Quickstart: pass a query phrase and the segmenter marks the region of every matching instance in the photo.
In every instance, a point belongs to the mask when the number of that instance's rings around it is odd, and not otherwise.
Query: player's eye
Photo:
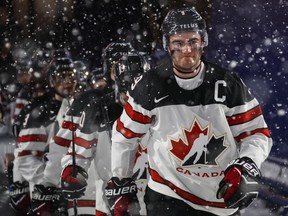
[[[184,42],[180,41],[173,41],[172,43],[174,47],[179,48],[181,48],[184,44]]]

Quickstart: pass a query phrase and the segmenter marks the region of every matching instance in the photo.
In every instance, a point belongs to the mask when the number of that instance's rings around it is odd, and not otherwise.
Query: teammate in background
[[[26,59],[21,62],[17,62],[16,65],[17,73],[16,78],[18,86],[20,89],[18,93],[16,98],[15,103],[14,113],[11,120],[12,121],[11,123],[13,124],[16,118],[20,113],[22,108],[26,105],[31,98],[31,93],[29,88],[29,84],[32,76],[30,71],[29,70],[32,62],[27,59]]]
[[[21,112],[25,106],[33,101],[35,106],[35,98],[39,98],[49,92],[49,87],[48,89],[49,84],[47,71],[48,63],[48,59],[47,57],[45,64],[43,58],[40,54],[36,53],[35,52],[35,56],[29,61],[29,67],[27,70],[29,74],[29,82],[20,90],[19,94],[19,98],[16,99],[16,106],[15,113],[19,113],[16,115],[14,115],[14,121],[12,125],[12,131],[15,137],[19,136],[19,131],[23,124],[25,120],[25,116],[30,110],[30,105],[26,107],[26,111]],[[20,101],[24,102],[20,105]],[[22,75],[25,77],[28,75]],[[25,95],[27,97],[21,97]]]
[[[88,178],[87,171],[94,159],[94,164],[99,175],[96,188],[97,193],[96,200],[96,205],[101,200],[106,200],[101,206],[97,205],[97,210],[96,215],[105,215],[109,214],[108,205],[104,193],[104,189],[108,181],[111,177],[110,162],[110,154],[111,156],[110,146],[111,128],[114,121],[119,117],[126,102],[125,93],[133,81],[137,80],[137,77],[143,73],[145,68],[147,68],[147,63],[143,57],[137,53],[130,53],[121,58],[118,63],[114,63],[112,66],[112,79],[115,80],[115,92],[111,92],[107,94],[99,99],[92,101],[90,105],[85,108],[82,114],[75,137],[75,153],[73,152],[72,147],[69,148],[68,155],[63,158],[62,163],[64,167],[61,178],[61,185],[63,194],[71,198],[80,198],[85,190],[87,178]],[[76,168],[72,164],[73,156],[75,156],[76,164]],[[134,197],[135,201],[137,201],[136,195]],[[139,205],[137,206],[137,210],[139,211]],[[135,190],[137,190],[135,183]]]
[[[103,51],[102,57],[105,68],[103,72],[89,78],[89,83],[93,88],[84,92],[76,96],[71,105],[64,118],[60,128],[49,144],[49,151],[47,155],[48,160],[45,168],[43,181],[42,184],[46,186],[50,185],[51,186],[59,187],[60,176],[62,169],[61,164],[61,160],[67,153],[72,139],[72,135],[77,128],[79,123],[80,117],[85,106],[89,106],[92,100],[99,98],[108,93],[113,91],[112,82],[110,77],[111,65],[118,61],[123,54],[128,54],[133,48],[129,43],[116,43],[112,42]],[[77,208],[78,214],[95,215],[95,177],[95,170],[93,166],[88,170],[89,178],[88,185],[84,196],[78,199],[78,206]],[[68,211],[69,215],[74,215],[73,200],[68,200]],[[96,205],[101,205],[101,200],[96,203]],[[100,82],[101,86],[95,85]],[[90,84],[96,84],[93,86]]]
[[[37,82],[40,81],[39,77],[42,76],[44,77],[49,63],[51,59],[50,51],[40,49],[36,50],[32,57],[19,58],[15,60],[15,63],[17,71],[16,80],[17,80],[17,84],[20,89],[15,101],[15,108],[12,120],[12,125],[15,120],[20,113],[22,108],[33,98],[35,93],[33,89],[35,87],[33,83],[37,80]]]
[[[24,215],[30,210],[30,199],[31,193],[33,190],[32,205],[37,205],[37,202],[47,196],[50,200],[50,206],[37,206],[39,207],[36,212],[32,212],[31,214],[35,213],[35,215],[44,214],[51,211],[51,209],[57,211],[57,203],[60,196],[56,189],[52,187],[47,188],[37,185],[42,181],[45,164],[44,165],[43,157],[48,142],[50,138],[52,129],[63,98],[68,96],[74,92],[77,84],[77,77],[71,59],[67,58],[61,58],[54,61],[49,70],[49,77],[51,89],[54,90],[53,93],[48,94],[38,97],[22,109],[21,113],[25,116],[23,123],[19,128],[19,133],[17,137],[18,147],[14,152],[15,157],[13,171],[13,179],[14,183],[10,186],[10,190],[11,204],[16,211],[17,214]]]
[[[133,191],[134,184],[130,184],[135,157],[138,146],[137,140],[142,137],[149,131],[150,137],[147,148],[148,154],[150,176],[145,196],[148,216],[209,215],[234,215],[239,208],[247,207],[258,195],[257,182],[261,176],[259,168],[269,154],[272,145],[272,141],[259,104],[236,74],[211,63],[201,60],[204,47],[208,45],[208,39],[205,22],[199,14],[192,8],[183,8],[169,11],[162,24],[163,40],[163,46],[169,53],[171,60],[149,71],[134,83],[127,95],[128,100],[122,114],[113,126],[112,143],[112,181],[122,182],[125,178],[125,184],[115,184],[113,188],[107,188],[106,194],[118,198],[115,202],[115,209],[119,200],[129,200],[129,191]],[[209,140],[204,144],[202,155],[196,159],[196,154],[191,154],[190,158],[185,158],[190,151],[194,152],[194,143],[201,135]]]

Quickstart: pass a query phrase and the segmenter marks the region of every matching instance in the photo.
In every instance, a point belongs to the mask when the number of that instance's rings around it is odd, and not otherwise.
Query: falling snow
[[[263,175],[277,182],[276,176],[285,181],[280,183],[285,185],[286,194],[280,194],[288,198],[287,171],[282,168],[287,165],[288,156],[288,118],[287,114],[288,106],[288,82],[287,78],[288,72],[288,3],[284,0],[246,0],[212,1],[208,0],[211,11],[210,17],[207,21],[208,26],[209,44],[204,51],[205,59],[223,66],[238,73],[248,87],[251,92],[260,102],[265,119],[270,130],[274,145],[271,151],[271,159],[265,163]],[[16,20],[8,32],[1,31],[1,45],[8,49],[12,48],[14,56],[18,59],[27,59],[34,48],[40,45],[49,48],[54,43],[69,47],[72,54],[78,57],[86,59],[96,68],[100,63],[102,49],[110,42],[116,40],[130,42],[139,50],[151,53],[152,58],[157,64],[167,57],[167,53],[162,49],[161,38],[158,34],[163,16],[167,11],[168,1],[164,0],[154,1],[143,0],[138,4],[131,0],[127,2],[111,0],[99,1],[85,0],[80,4],[72,7],[76,8],[75,18],[70,19],[66,12],[70,10],[65,6],[60,14],[54,16],[59,20],[53,28],[47,23],[47,30],[43,24],[24,40],[18,40],[23,32],[18,32]],[[263,199],[258,201],[243,214],[248,216],[259,215],[288,215],[287,210],[274,204],[270,207]],[[1,142],[1,153],[12,150]],[[33,35],[45,32],[44,37],[34,39]],[[276,172],[270,177],[271,172],[266,171],[272,169]],[[1,74],[1,82],[6,78]],[[5,169],[0,162],[1,171]],[[182,3],[193,1],[183,0]],[[25,21],[30,17],[24,16]],[[53,6],[49,4],[50,11]],[[28,32],[30,27],[27,23]],[[276,212],[271,212],[271,208]]]

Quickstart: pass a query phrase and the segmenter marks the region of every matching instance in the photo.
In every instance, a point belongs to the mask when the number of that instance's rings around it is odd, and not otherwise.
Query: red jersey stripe
[[[61,146],[68,147],[70,146],[71,140],[68,140],[61,137],[55,136],[54,135],[53,139],[56,144]]]
[[[251,135],[258,133],[264,134],[265,136],[270,137],[270,131],[266,128],[262,128],[260,129],[256,129],[252,131],[248,132],[245,132],[236,137],[233,138],[238,142],[239,142],[243,139]]]
[[[74,132],[78,127],[78,124],[74,124],[76,123],[72,124],[72,122],[66,121],[64,120],[62,123],[62,128],[72,130],[72,128]]]
[[[97,139],[94,139],[90,141],[88,141],[84,139],[79,137],[75,137],[74,140],[75,144],[77,144],[77,145],[85,148],[86,149],[92,148],[97,142]]]
[[[95,207],[96,203],[96,201],[94,200],[77,200],[77,207]],[[73,201],[68,201],[68,208],[73,208]]]
[[[125,128],[123,123],[119,120],[121,119],[119,117],[117,120],[117,126],[116,128],[118,132],[119,132],[128,139],[134,138],[136,137],[140,138],[145,134],[141,133],[135,133],[129,129]]]
[[[22,103],[17,103],[15,107],[21,109],[26,105]]]
[[[17,139],[18,142],[30,142],[28,141],[33,142],[47,142],[47,135],[37,135],[33,134],[35,135],[31,134],[33,135],[27,135],[19,137]]]
[[[259,105],[255,107],[247,111],[248,112],[238,114],[233,116],[227,117],[226,116],[229,125],[231,126],[244,123],[249,121],[261,115],[262,113],[261,107]]]
[[[154,170],[150,168],[149,167],[149,171],[152,179],[157,182],[165,185],[172,189],[175,192],[181,197],[186,200],[198,205],[208,206],[220,208],[226,208],[226,207],[225,203],[221,202],[212,202],[204,200],[188,192],[183,190],[167,180],[163,178]]]
[[[154,119],[147,116],[145,116],[141,113],[134,111],[131,105],[127,102],[125,106],[125,110],[127,114],[132,120],[143,124],[147,124],[152,123],[153,120]]]

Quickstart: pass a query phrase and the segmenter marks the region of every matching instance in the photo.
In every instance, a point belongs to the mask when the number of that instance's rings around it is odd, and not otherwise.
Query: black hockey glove
[[[128,214],[126,213],[130,213],[127,215],[135,216],[139,215],[140,207],[139,202],[137,196],[137,187],[133,179],[129,178],[125,178],[121,180],[120,179],[116,177],[112,177],[109,181],[106,188],[105,189],[105,194],[108,200],[109,206],[112,216],[123,216]]]
[[[259,186],[258,182],[261,176],[261,172],[255,163],[251,159],[247,157],[242,157],[244,158],[239,158],[234,160],[229,163],[225,171],[225,175],[223,179],[219,184],[219,188],[217,192],[217,198],[219,199],[223,198],[227,207],[230,208],[236,208],[240,207],[240,208],[249,206],[258,195]]]
[[[28,214],[30,211],[30,204],[31,204],[30,200],[29,183],[25,181],[25,182],[22,183],[18,181],[13,183],[9,186],[10,206],[14,209],[15,213],[15,216],[28,215]]]
[[[82,168],[79,166],[68,165],[70,166],[65,167],[62,172],[60,182],[63,195],[66,199],[75,199],[79,198],[84,195],[85,190],[86,190],[88,175],[86,171]]]
[[[67,200],[65,200],[61,193],[61,192],[58,188],[54,187],[46,187],[42,185],[35,185],[32,194],[32,208],[31,215],[45,215],[64,216],[68,216],[67,207]]]

